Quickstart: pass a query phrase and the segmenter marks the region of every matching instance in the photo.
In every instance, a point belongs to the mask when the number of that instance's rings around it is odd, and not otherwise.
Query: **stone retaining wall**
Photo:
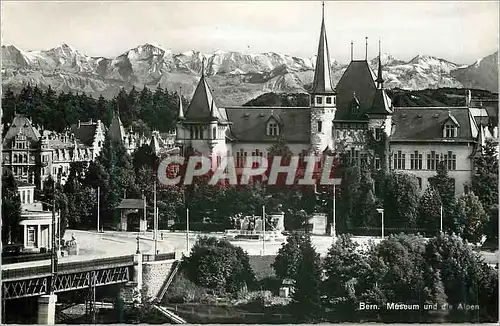
[[[151,262],[143,263],[143,287],[145,298],[143,299],[149,300],[154,299],[161,289],[164,283],[167,279],[170,273],[173,264],[176,260],[168,260],[164,261]]]

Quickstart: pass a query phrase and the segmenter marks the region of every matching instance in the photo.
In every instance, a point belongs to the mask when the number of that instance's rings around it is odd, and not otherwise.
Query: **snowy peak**
[[[382,53],[380,57],[381,57],[381,61],[383,66],[391,66],[406,63],[402,60],[398,59],[391,55],[387,53]],[[370,65],[373,66],[377,66],[378,68],[378,61],[379,57],[378,55],[370,61]]]
[[[84,91],[94,95],[106,94],[113,97],[121,87],[154,87],[158,86],[177,89],[182,85],[184,94],[190,94],[196,86],[204,64],[205,75],[209,77],[217,97],[227,105],[240,105],[264,92],[304,92],[313,79],[316,56],[305,58],[275,52],[255,53],[246,53],[218,50],[208,54],[193,49],[178,54],[153,43],[146,43],[133,48],[114,58],[92,57],[86,55],[70,45],[64,43],[54,48],[44,51],[25,51],[13,45],[2,46],[2,73],[3,85],[17,87],[28,82],[52,87],[57,90],[67,90]],[[446,60],[426,55],[419,55],[405,62],[387,53],[382,53],[381,58],[383,66],[383,75],[386,88],[423,89],[428,88],[473,86],[496,91],[498,84],[498,53],[481,59],[470,65],[462,68]],[[331,58],[331,65],[333,82],[337,83],[346,69],[346,65]],[[368,62],[375,72],[378,67],[378,56]]]
[[[494,92],[498,92],[498,69],[499,59],[498,61],[498,51],[493,54],[479,59],[474,63],[468,66],[462,67],[450,73],[466,87],[475,88],[486,89]]]

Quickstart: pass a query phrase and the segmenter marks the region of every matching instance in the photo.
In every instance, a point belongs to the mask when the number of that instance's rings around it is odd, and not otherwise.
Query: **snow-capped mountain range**
[[[218,51],[208,54],[193,50],[182,53],[176,53],[148,43],[129,50],[115,58],[91,57],[69,45],[64,44],[46,51],[25,51],[13,46],[2,46],[2,85],[17,89],[28,83],[37,84],[43,87],[51,86],[58,91],[81,91],[97,96],[101,94],[107,97],[114,96],[121,87],[129,88],[133,86],[155,88],[159,86],[172,90],[178,90],[182,86],[182,94],[189,98],[193,92],[202,70],[202,65],[205,61],[205,72],[220,105],[240,105],[264,92],[304,92],[312,81],[314,73],[315,57],[303,58],[271,52],[256,54],[247,54],[236,52]],[[445,87],[471,87],[482,88],[497,92],[498,52],[469,66],[462,66],[436,57],[419,55],[406,62],[387,54],[381,54],[387,88],[419,89]],[[335,83],[340,79],[347,65],[332,59],[332,70]],[[370,61],[370,66],[376,71],[378,61],[378,56]]]

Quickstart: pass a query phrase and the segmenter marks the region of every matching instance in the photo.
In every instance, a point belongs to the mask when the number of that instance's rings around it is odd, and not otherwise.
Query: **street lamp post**
[[[379,208],[378,210],[377,208],[377,212],[381,214],[381,237],[383,241],[384,238],[384,210],[383,208]]]
[[[441,204],[440,209],[440,231],[442,234],[443,230],[443,208]]]
[[[100,230],[100,186],[98,186],[97,189],[97,231],[99,234]]]
[[[55,282],[57,275],[58,254],[56,250],[56,239],[55,235],[56,229],[56,181],[53,185],[52,212],[52,217],[51,226],[52,230],[51,235],[52,250],[51,259],[51,272],[52,278],[49,287],[49,293],[54,295]],[[58,181],[60,184],[61,175],[59,172],[58,177]]]
[[[136,246],[137,246],[136,249],[136,254],[140,254],[140,238],[139,233],[136,238],[137,243]]]

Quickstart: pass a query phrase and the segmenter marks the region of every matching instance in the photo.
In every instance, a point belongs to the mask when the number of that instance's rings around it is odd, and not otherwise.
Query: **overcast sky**
[[[90,1],[80,2],[18,2],[2,0],[2,44],[13,44],[25,50],[46,50],[65,42],[91,56],[115,57],[129,49],[148,42],[158,44],[175,52],[182,52],[193,49],[209,53],[218,50],[258,53],[270,51],[308,57],[315,54],[318,42],[321,14],[321,1],[277,1],[161,2]],[[457,63],[471,63],[498,50],[498,1],[447,2],[339,2],[327,1],[325,18],[331,57],[343,62],[349,62],[351,38],[354,42],[354,58],[364,59],[365,35],[369,38],[369,58],[376,56],[378,37],[382,39],[382,51],[407,61],[417,54],[435,55]]]

